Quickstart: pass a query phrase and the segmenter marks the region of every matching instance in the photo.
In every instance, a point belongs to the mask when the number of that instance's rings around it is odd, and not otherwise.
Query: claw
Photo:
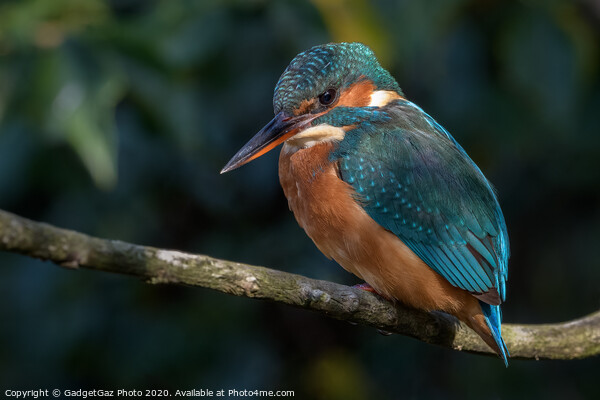
[[[378,292],[369,284],[365,282],[366,283],[357,284],[352,287],[357,288],[365,291],[370,292],[388,301],[393,302],[393,300],[385,296]]]
[[[356,288],[369,292],[376,294],[378,294],[374,288],[370,285],[368,283],[364,282],[364,283],[354,285],[353,287]]]

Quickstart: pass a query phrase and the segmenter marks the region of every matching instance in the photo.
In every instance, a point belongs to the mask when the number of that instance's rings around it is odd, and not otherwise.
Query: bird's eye
[[[335,101],[337,93],[335,89],[329,89],[319,96],[319,101],[321,104],[326,106],[331,104]]]

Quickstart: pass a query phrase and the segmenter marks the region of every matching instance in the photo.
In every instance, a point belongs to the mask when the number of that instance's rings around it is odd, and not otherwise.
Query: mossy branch
[[[149,282],[203,287],[234,295],[274,301],[319,312],[331,317],[415,338],[425,342],[476,353],[491,354],[490,350],[472,330],[444,313],[428,313],[392,304],[372,294],[359,289],[271,269],[175,251],[136,245],[114,240],[106,240],[32,221],[0,210],[0,249],[50,261],[67,268],[81,268],[131,275]],[[534,359],[580,359],[600,354],[600,310],[581,319],[555,324],[527,325],[503,324],[503,335],[513,358]]]

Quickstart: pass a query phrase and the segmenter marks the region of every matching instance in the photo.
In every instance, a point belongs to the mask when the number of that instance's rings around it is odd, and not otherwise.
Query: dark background
[[[277,181],[277,150],[234,173],[218,175],[224,163],[272,117],[272,91],[283,69],[298,52],[328,41],[361,41],[371,46],[411,99],[425,109],[454,135],[497,188],[510,233],[512,249],[504,320],[511,323],[551,323],[577,318],[600,308],[598,253],[600,238],[600,7],[596,1],[350,1],[136,1],[0,1],[0,208],[31,218],[102,237],[197,253],[269,267],[348,284],[358,281],[320,253],[295,222]],[[295,390],[297,399],[396,399],[419,398],[468,399],[579,399],[598,398],[599,358],[577,361],[513,361],[507,370],[499,359],[467,354],[433,346],[400,336],[384,337],[371,328],[356,326],[281,305],[233,297],[203,289],[147,285],[133,278],[83,270],[74,272],[22,256],[0,253],[0,389],[68,388],[105,389],[238,389]]]

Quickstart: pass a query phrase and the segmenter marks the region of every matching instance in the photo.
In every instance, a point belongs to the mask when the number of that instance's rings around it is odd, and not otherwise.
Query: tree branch
[[[175,251],[136,245],[114,240],[106,240],[32,221],[4,211],[0,210],[0,249],[50,261],[67,268],[84,268],[136,276],[149,282],[203,287],[238,296],[270,300],[319,312],[338,319],[370,326],[382,330],[412,337],[428,343],[476,353],[491,354],[490,350],[476,334],[463,324],[441,312],[426,313],[398,305],[394,305],[368,292],[338,284],[271,269]],[[553,324],[529,325],[503,324],[503,335],[513,358],[536,359],[579,359],[600,354],[600,310],[585,317],[568,322]]]

